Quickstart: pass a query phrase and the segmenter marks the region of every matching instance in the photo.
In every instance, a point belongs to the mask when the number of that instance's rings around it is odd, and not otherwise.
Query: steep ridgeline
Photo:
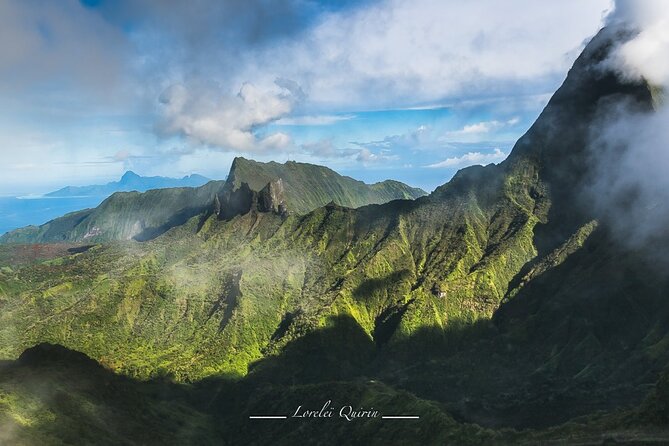
[[[134,192],[115,193],[96,208],[71,213],[38,227],[31,226],[13,231],[0,237],[0,243],[100,242],[132,239],[143,241],[156,237],[171,228],[182,224],[195,215],[208,213],[214,208],[227,219],[240,212],[246,212],[253,206],[250,191],[260,192],[270,183],[281,179],[284,206],[283,212],[302,214],[333,201],[343,206],[354,207],[400,199],[412,199],[425,195],[423,191],[392,180],[370,185],[340,175],[325,167],[301,163],[289,162],[285,164],[271,163],[261,163],[237,157],[233,162],[227,182],[213,181],[196,188],[174,188],[150,190],[144,193]]]
[[[242,158],[236,158],[233,163],[228,180],[237,188],[241,187],[242,183],[246,182],[252,190],[259,191],[271,181],[280,178],[284,181],[288,207],[292,212],[303,214],[332,202],[345,207],[355,208],[370,204],[379,204],[398,199],[414,199],[427,194],[419,188],[412,188],[400,182],[389,180],[369,185],[346,176],[342,176],[330,169],[320,166],[289,161],[284,164],[274,162],[262,163]]]
[[[237,175],[252,164],[238,158],[228,181],[238,187],[220,191],[210,211],[146,243],[99,246],[82,253],[22,267],[0,266],[0,355],[14,359],[26,348],[44,340],[81,351],[116,371],[141,378],[167,374],[185,382],[215,375],[239,378],[247,385],[242,401],[262,401],[263,383],[273,385],[273,410],[291,410],[296,384],[345,383],[370,377],[440,403],[458,418],[490,426],[545,426],[598,410],[610,410],[640,402],[669,360],[669,284],[665,274],[645,263],[643,252],[630,252],[608,234],[607,224],[582,197],[582,187],[592,173],[587,149],[592,125],[599,120],[601,108],[634,102],[640,110],[652,112],[653,94],[648,84],[624,82],[601,68],[614,40],[624,39],[626,35],[605,29],[590,43],[533,127],[519,140],[508,159],[501,164],[468,168],[426,197],[352,209],[331,203],[304,214],[289,212],[307,195],[291,198],[298,185],[285,177],[252,184]],[[224,393],[215,401],[224,413],[241,413]]]

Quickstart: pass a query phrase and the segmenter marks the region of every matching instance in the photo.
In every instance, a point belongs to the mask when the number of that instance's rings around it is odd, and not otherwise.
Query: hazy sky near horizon
[[[0,196],[45,192],[61,186],[101,183],[119,178],[129,168],[143,175],[181,176],[196,172],[212,178],[224,178],[234,156],[276,161],[295,160],[321,164],[368,182],[392,178],[429,190],[448,181],[459,167],[503,161],[517,138],[532,124],[589,38],[600,29],[612,0],[509,0],[503,3],[495,0],[359,0],[337,1],[315,0],[87,0],[3,0],[0,9]]]

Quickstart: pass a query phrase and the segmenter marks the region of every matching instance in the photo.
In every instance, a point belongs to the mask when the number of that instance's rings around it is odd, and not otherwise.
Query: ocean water
[[[106,197],[92,196],[85,197],[57,197],[52,198],[42,197],[0,197],[0,235],[12,230],[29,225],[41,225],[55,218],[74,211],[95,207],[103,201]]]

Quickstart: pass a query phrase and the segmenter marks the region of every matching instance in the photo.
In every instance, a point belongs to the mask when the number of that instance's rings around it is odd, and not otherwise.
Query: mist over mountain
[[[615,41],[607,58],[602,61],[602,69],[613,71],[622,81],[647,82],[652,93],[652,104],[644,104],[634,100],[620,101],[601,105],[598,119],[592,123],[590,139],[590,162],[596,167],[585,189],[586,197],[596,208],[615,233],[616,238],[634,249],[641,249],[664,269],[669,261],[664,246],[669,237],[669,210],[665,204],[669,201],[669,181],[666,174],[669,163],[669,107],[666,100],[666,93],[669,86],[669,67],[665,61],[669,59],[669,12],[663,2],[651,0],[639,1],[618,1],[615,13],[607,19],[613,29],[623,27],[628,30],[629,38]]]

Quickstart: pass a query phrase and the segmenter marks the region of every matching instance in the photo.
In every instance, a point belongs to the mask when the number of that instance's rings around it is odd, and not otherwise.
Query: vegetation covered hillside
[[[257,162],[237,157],[233,162],[227,181],[212,181],[195,189],[185,187],[150,190],[146,192],[116,192],[97,207],[68,214],[38,227],[30,226],[13,231],[0,237],[0,243],[8,243],[101,242],[117,240],[136,240],[143,241],[158,236],[170,228],[183,224],[190,218],[210,211],[221,204],[225,209],[228,203],[223,197],[239,190],[246,183],[252,191],[259,192],[269,183],[280,179],[286,185],[283,198],[289,212],[302,214],[333,201],[343,206],[354,207],[400,199],[411,199],[426,195],[423,191],[392,180],[370,185],[340,175],[325,167],[301,163],[289,162],[285,164]],[[236,215],[239,211],[233,202],[229,207],[229,215]]]
[[[614,39],[625,38],[615,30],[604,30],[590,43],[533,127],[519,140],[509,158],[499,165],[466,168],[429,196],[354,209],[331,203],[306,213],[283,212],[291,195],[307,200],[289,180],[263,179],[220,194],[216,205],[144,243],[129,242],[98,245],[77,254],[0,267],[0,355],[11,360],[41,341],[55,343],[84,353],[111,370],[136,379],[171,379],[190,389],[192,408],[215,417],[220,437],[234,444],[248,442],[262,444],[279,435],[288,442],[320,431],[328,433],[323,444],[354,438],[380,445],[411,432],[408,443],[503,444],[560,442],[658,442],[666,440],[665,378],[660,378],[669,363],[669,280],[642,251],[627,248],[613,237],[608,224],[583,198],[582,189],[592,171],[587,150],[591,129],[603,108],[631,102],[644,112],[653,113],[653,89],[644,82],[625,81],[600,69]],[[375,406],[388,413],[416,413],[422,424],[396,426],[376,419],[349,427],[335,423],[258,424],[247,417],[261,410],[285,414],[303,401],[314,404],[325,399]],[[228,181],[235,184],[240,164],[253,165],[239,159]],[[239,212],[224,211],[231,202]],[[518,433],[508,429],[543,429]]]
[[[271,181],[281,178],[285,185],[288,208],[297,214],[303,214],[332,202],[345,207],[355,208],[370,204],[379,204],[398,199],[414,199],[427,194],[422,189],[410,187],[398,181],[389,180],[369,185],[346,176],[342,176],[327,167],[289,161],[284,164],[273,162],[263,163],[238,157],[233,162],[228,180],[236,188],[241,187],[242,183],[247,183],[252,190],[259,191]]]

